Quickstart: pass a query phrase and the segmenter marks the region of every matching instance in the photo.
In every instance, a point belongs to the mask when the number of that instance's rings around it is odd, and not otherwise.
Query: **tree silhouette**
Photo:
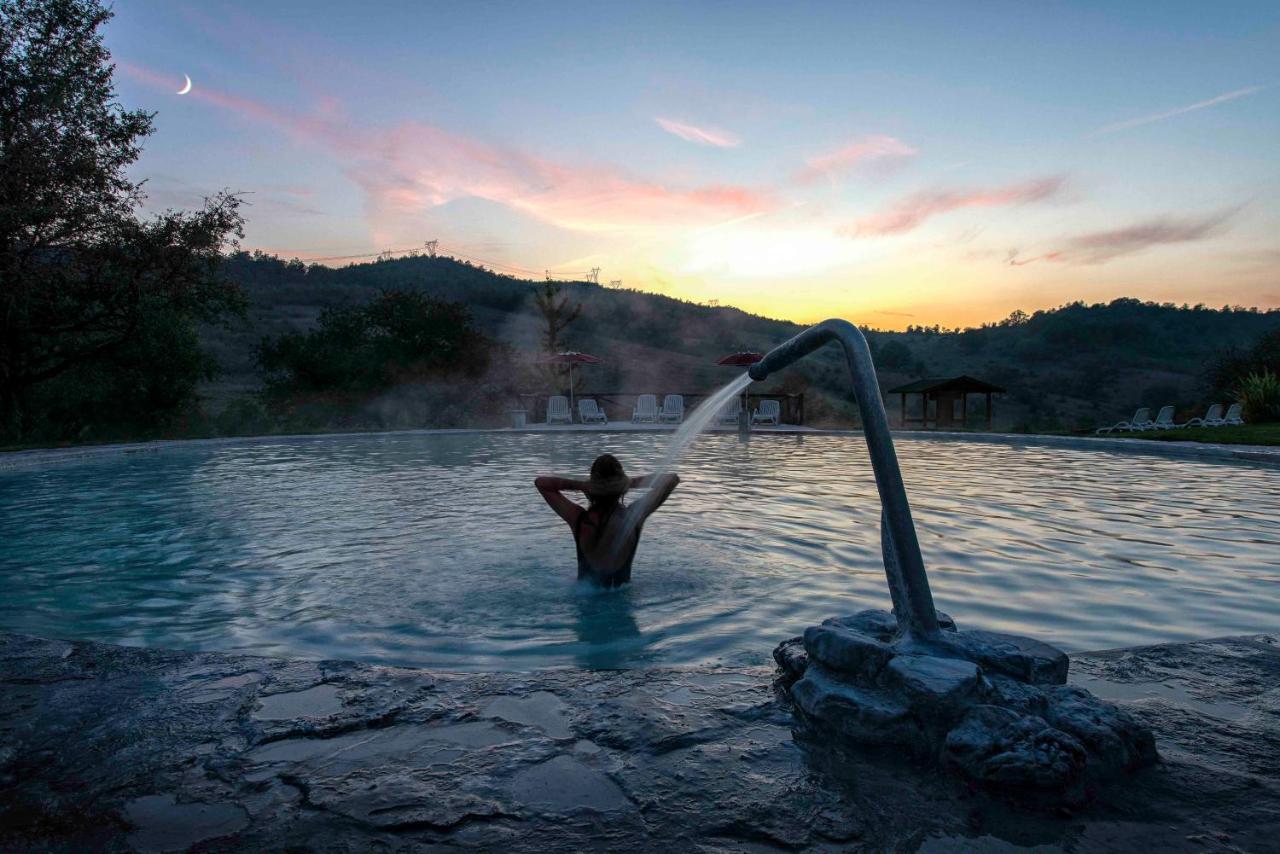
[[[535,295],[535,304],[544,321],[543,346],[548,353],[558,353],[562,347],[561,334],[581,315],[582,307],[580,302],[570,307],[571,299],[568,295],[561,295],[562,287],[548,278]]]
[[[0,435],[21,436],[40,418],[38,392],[54,380],[62,384],[52,399],[64,404],[69,396],[98,401],[76,417],[93,419],[93,408],[105,416],[122,408],[100,396],[115,368],[134,376],[120,388],[165,387],[165,394],[131,399],[130,405],[159,406],[171,412],[192,400],[196,383],[209,373],[209,361],[200,358],[196,326],[240,307],[242,294],[219,274],[223,249],[240,234],[239,200],[228,193],[216,196],[192,214],[169,211],[145,223],[134,214],[143,197],[142,187],[125,174],[153,127],[150,113],[121,109],[114,93],[110,57],[98,29],[113,16],[98,0],[6,0],[0,7]],[[179,363],[189,367],[179,376],[170,370]],[[151,366],[166,376],[148,379]]]

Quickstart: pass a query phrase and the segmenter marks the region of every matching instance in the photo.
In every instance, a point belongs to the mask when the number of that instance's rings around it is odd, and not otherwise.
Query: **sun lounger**
[[[664,396],[660,413],[659,414],[659,420],[666,423],[682,423],[684,412],[683,396],[678,394],[669,394]]]
[[[1096,433],[1101,434],[1123,431],[1146,430],[1153,423],[1150,418],[1150,410],[1146,406],[1136,410],[1132,418],[1126,421],[1122,421],[1108,427],[1097,428]]]
[[[595,399],[585,398],[578,401],[580,421],[583,424],[596,423],[605,424],[609,423],[607,417]]]
[[[752,413],[752,424],[765,424],[780,425],[780,420],[781,409],[779,400],[770,399],[760,400],[758,408]]]
[[[1239,426],[1245,423],[1242,417],[1242,403],[1233,403],[1228,409],[1223,419],[1222,426]]]
[[[1164,406],[1159,411],[1156,418],[1147,429],[1156,430],[1172,429],[1179,426],[1174,423],[1174,406]]]
[[[561,423],[567,424],[572,423],[571,413],[569,406],[568,397],[558,395],[548,398],[546,414],[546,424]]]
[[[1214,404],[1209,407],[1204,416],[1191,418],[1186,422],[1177,426],[1182,427],[1209,426],[1220,426],[1223,422],[1223,406],[1220,404]]]
[[[633,412],[633,422],[638,423],[656,423],[658,419],[656,396],[652,394],[643,394],[638,396]]]
[[[735,397],[724,404],[717,416],[716,421],[722,424],[737,424],[742,408],[741,398]]]

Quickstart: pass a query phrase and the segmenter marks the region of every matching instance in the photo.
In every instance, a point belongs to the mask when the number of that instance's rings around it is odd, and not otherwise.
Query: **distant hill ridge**
[[[1223,349],[1246,346],[1266,331],[1280,327],[1280,310],[1192,307],[1119,299],[1103,304],[1074,303],[965,330],[919,329],[895,332],[865,328],[885,385],[923,377],[966,373],[1007,387],[1010,393],[997,402],[997,427],[1020,429],[1073,429],[1109,419],[1140,404],[1194,406],[1201,403],[1203,366]],[[252,352],[262,337],[311,327],[324,307],[361,302],[386,288],[420,290],[468,305],[481,329],[518,351],[536,353],[541,327],[532,296],[540,283],[506,276],[451,257],[411,257],[332,268],[240,252],[226,261],[227,276],[245,286],[250,302],[248,323],[208,331],[206,338],[226,373],[208,389],[213,402],[251,392],[259,385]],[[606,359],[583,374],[593,390],[626,392],[709,391],[731,378],[730,370],[713,365],[717,357],[744,348],[766,350],[802,329],[801,324],[758,316],[730,307],[712,307],[657,294],[609,288],[586,282],[563,282],[564,292],[583,305],[582,317],[565,334],[566,345]],[[783,384],[831,400],[831,409],[812,408],[838,421],[847,416],[847,381],[834,351],[804,362]]]

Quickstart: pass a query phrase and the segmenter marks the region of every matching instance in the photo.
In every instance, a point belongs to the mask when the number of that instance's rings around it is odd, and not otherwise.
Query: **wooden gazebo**
[[[986,422],[989,429],[992,423],[992,395],[1006,392],[1003,388],[966,375],[954,377],[921,379],[889,390],[885,394],[899,394],[901,398],[901,422],[903,427],[918,423],[921,427],[948,428],[964,425],[967,415],[967,399],[970,394],[984,395],[986,403]],[[908,417],[907,395],[919,394],[923,397],[920,417]],[[933,416],[929,415],[931,402],[933,406]],[[959,404],[959,413],[957,417],[957,404]]]

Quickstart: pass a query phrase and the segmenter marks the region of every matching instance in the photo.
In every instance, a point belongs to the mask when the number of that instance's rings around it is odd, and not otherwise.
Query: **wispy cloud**
[[[1087,137],[1095,137],[1129,129],[1161,121],[1181,115],[1258,93],[1267,87],[1261,86],[1250,86],[1221,94],[1211,98],[1176,108],[1103,126],[1089,133]]]
[[[415,121],[391,127],[362,126],[336,117],[332,106],[311,115],[290,112],[253,100],[198,86],[191,95],[249,120],[272,124],[300,138],[322,146],[339,156],[348,176],[365,192],[366,217],[376,240],[395,238],[413,232],[416,217],[429,209],[461,198],[480,198],[504,204],[548,223],[578,231],[654,230],[705,225],[774,208],[770,193],[735,185],[674,186],[633,176],[612,165],[564,164],[510,147],[499,146]],[[163,91],[173,91],[171,77],[134,66],[126,66],[128,74]]]
[[[422,123],[407,123],[392,129],[368,129],[352,141],[339,137],[334,141],[349,163],[348,173],[366,192],[370,219],[376,230],[387,231],[401,226],[425,209],[463,198],[481,198],[501,203],[558,226],[584,232],[651,230],[698,226],[771,208],[774,202],[765,192],[733,185],[674,186],[638,178],[609,165],[566,164],[462,136]]]
[[[905,233],[915,229],[932,217],[959,209],[997,207],[1029,203],[1048,199],[1058,194],[1066,184],[1065,176],[1049,176],[1022,183],[993,188],[928,190],[905,197],[881,212],[867,216],[840,230],[841,234],[852,237],[884,236]]]
[[[713,127],[701,127],[662,117],[655,117],[654,121],[665,131],[686,141],[702,145],[723,148],[738,147],[741,143],[741,139],[733,133]]]
[[[809,158],[804,168],[797,173],[797,179],[803,182],[811,181],[821,177],[833,177],[850,169],[874,161],[899,161],[915,156],[919,151],[894,137],[883,135],[872,135],[831,152]]]
[[[1153,219],[1121,228],[1087,233],[1066,240],[1061,248],[1031,257],[1022,257],[1018,250],[1011,250],[1006,259],[1011,266],[1021,266],[1040,261],[1090,265],[1103,264],[1120,257],[1137,253],[1158,246],[1191,242],[1207,239],[1222,233],[1230,219],[1239,211],[1238,207],[1197,218],[1181,219],[1166,217]]]
[[[1006,262],[1011,266],[1022,266],[1041,261],[1055,261],[1062,260],[1064,253],[1060,250],[1055,250],[1041,255],[1029,257],[1021,257],[1020,250],[1012,249],[1006,254]]]

